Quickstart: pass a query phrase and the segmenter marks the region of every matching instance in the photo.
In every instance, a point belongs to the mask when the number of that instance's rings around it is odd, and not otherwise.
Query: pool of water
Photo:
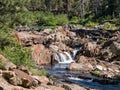
[[[66,69],[69,65],[67,62],[67,64],[63,63],[58,63],[60,64],[57,64],[51,67],[46,68],[47,70],[51,75],[59,77],[59,79],[63,82],[75,84],[81,85],[87,87],[94,88],[100,90],[120,90],[120,83],[110,84],[103,84],[93,80],[92,78],[95,76],[89,75],[85,74],[87,75],[80,73],[82,72],[76,72],[70,71]],[[84,78],[78,78],[78,76],[82,75],[80,76],[84,76],[88,77],[83,79]]]

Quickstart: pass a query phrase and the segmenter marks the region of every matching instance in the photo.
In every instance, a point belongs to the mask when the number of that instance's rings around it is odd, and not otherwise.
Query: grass
[[[44,69],[39,70],[31,68],[30,70],[33,75],[46,76],[48,76],[49,75],[47,71]]]

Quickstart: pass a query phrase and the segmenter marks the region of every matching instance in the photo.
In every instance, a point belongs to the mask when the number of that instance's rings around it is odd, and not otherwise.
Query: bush
[[[33,60],[32,62],[30,55],[31,57],[31,52],[29,48],[24,48],[19,45],[16,41],[15,37],[12,35],[10,34],[12,33],[8,27],[7,30],[3,29],[5,30],[1,30],[0,35],[1,39],[0,37],[1,43],[0,41],[1,48],[0,49],[0,53],[3,55],[15,64],[19,66],[21,65],[30,67],[34,67],[35,63],[33,63]]]
[[[89,21],[84,25],[88,27],[93,27],[99,24],[91,21]]]
[[[56,16],[57,24],[57,25],[61,25],[68,24],[69,21],[67,15],[65,14],[60,14]]]
[[[79,22],[79,18],[75,16],[73,16],[70,21],[71,24],[78,24]]]
[[[118,28],[114,25],[116,24],[112,24],[108,22],[104,23],[104,25],[99,29],[108,30],[116,30]]]
[[[57,22],[55,16],[51,13],[42,13],[44,12],[40,13],[40,16],[38,18],[38,24],[44,26],[48,25],[49,26],[55,26]]]
[[[44,69],[39,70],[31,68],[30,71],[31,71],[33,75],[36,75],[43,76],[41,75],[48,76],[48,72]]]
[[[22,66],[21,65],[30,67],[34,67],[35,65],[36,64],[32,62],[30,55],[30,50],[28,49],[21,48],[21,46],[17,45],[16,46],[12,47],[14,46],[9,46],[8,48],[8,46],[3,49],[5,50],[0,50],[0,54],[1,53],[11,61],[18,66]]]

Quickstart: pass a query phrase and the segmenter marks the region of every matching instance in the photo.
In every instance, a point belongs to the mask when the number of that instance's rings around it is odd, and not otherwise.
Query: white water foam
[[[55,60],[59,62],[57,63],[70,63],[74,62],[74,59],[76,55],[78,50],[79,50],[79,48],[75,48],[73,51],[73,55],[72,55],[68,52],[64,51],[66,52],[55,52],[54,55]]]
[[[75,77],[68,77],[69,79],[74,80],[81,81],[92,82],[93,80],[94,79],[90,79],[86,80],[88,79],[83,79]]]

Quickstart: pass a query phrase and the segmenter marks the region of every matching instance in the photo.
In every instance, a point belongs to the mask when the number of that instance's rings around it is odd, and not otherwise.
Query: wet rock
[[[68,68],[69,70],[73,70],[86,72],[93,70],[93,66],[89,63],[83,63],[85,64],[81,63],[71,63],[71,64]]]
[[[50,50],[49,50],[46,48],[41,44],[39,45],[37,45],[33,47],[32,55],[32,59],[39,65],[40,64],[50,64],[51,62],[51,55],[52,55]]]

